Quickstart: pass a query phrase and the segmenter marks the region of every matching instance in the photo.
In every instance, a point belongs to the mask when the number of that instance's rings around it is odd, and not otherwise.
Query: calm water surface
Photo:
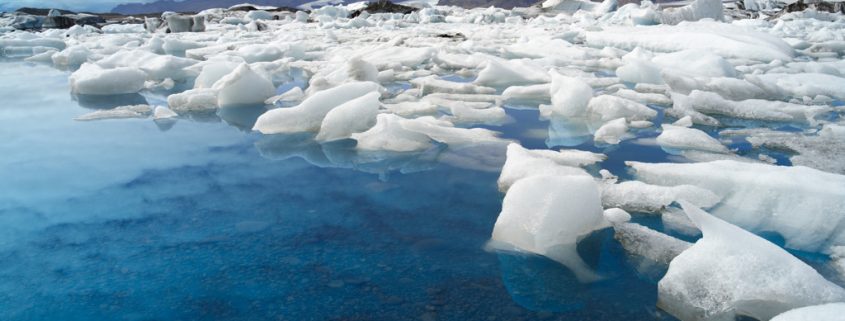
[[[102,98],[70,97],[66,71],[14,62],[0,63],[0,266],[0,320],[253,320],[674,320],[654,307],[659,273],[639,273],[607,229],[580,243],[579,252],[608,280],[587,286],[579,285],[563,266],[543,258],[484,251],[502,203],[495,185],[504,154],[502,148],[482,147],[457,150],[444,147],[418,155],[357,155],[351,142],[318,146],[306,135],[264,136],[248,131],[264,107],[229,110],[161,123],[147,118],[83,122],[72,119],[93,110],[131,103],[161,103],[162,97],[153,93]],[[508,110],[516,122],[492,128],[532,149],[566,145],[610,154],[604,168],[625,176],[623,160],[666,161],[669,156],[654,146],[628,143],[610,149],[593,146],[590,139],[555,131],[549,138],[549,123],[537,120],[537,110]],[[640,137],[656,137],[653,129],[640,132]],[[642,223],[659,227],[659,220],[644,219]]]

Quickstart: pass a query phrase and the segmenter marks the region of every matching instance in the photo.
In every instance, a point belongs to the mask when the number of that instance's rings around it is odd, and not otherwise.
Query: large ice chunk
[[[613,222],[614,233],[614,237],[623,247],[629,254],[641,257],[647,259],[654,264],[658,264],[665,267],[676,257],[689,248],[692,244],[653,230],[639,224],[633,223],[621,223]]]
[[[812,306],[795,309],[785,312],[774,317],[771,321],[834,321],[841,320],[845,314],[845,303],[839,302],[841,303],[832,303]]]
[[[590,100],[586,111],[589,118],[594,121],[605,122],[620,118],[624,118],[628,121],[644,120],[648,120],[658,115],[656,111],[640,103],[611,95],[600,95]]]
[[[184,69],[197,63],[195,59],[184,58],[167,55],[160,55],[142,50],[122,50],[113,54],[98,61],[97,64],[105,68],[128,67],[134,67],[144,71],[147,75],[147,79],[154,80],[162,80],[168,78],[175,80],[183,80],[197,75]]]
[[[275,88],[271,81],[252,70],[248,64],[244,63],[230,73],[219,80],[213,85],[213,89],[218,90],[218,103],[219,107],[255,104],[263,104],[265,100],[275,95]]]
[[[83,121],[87,121],[109,119],[143,118],[149,117],[152,112],[152,108],[148,105],[133,105],[129,106],[122,106],[111,109],[99,110],[76,117],[74,120]]]
[[[403,122],[431,121],[436,122],[433,117],[423,117],[415,119],[407,119],[391,114],[378,114],[376,125],[362,133],[352,134],[351,137],[357,141],[356,149],[366,151],[414,152],[422,151],[432,147],[431,138],[424,134],[403,128]]]
[[[518,181],[510,188],[504,199],[501,212],[496,222],[492,235],[492,241],[510,245],[520,250],[543,255],[559,262],[571,270],[580,281],[585,282],[594,281],[600,278],[579,256],[576,249],[578,240],[597,230],[609,226],[603,217],[599,189],[592,177],[551,175],[529,177]]]
[[[711,21],[699,21],[695,22],[687,22],[674,26],[663,25],[643,27],[639,26],[627,27],[607,27],[600,31],[586,31],[586,44],[592,47],[601,48],[609,46],[627,50],[632,50],[637,47],[657,52],[673,52],[688,49],[705,49],[725,58],[738,58],[756,60],[767,62],[775,60],[789,61],[795,54],[794,49],[778,37],[742,26]]]
[[[827,280],[811,267],[779,247],[753,234],[713,216],[685,201],[679,201],[689,218],[702,230],[703,237],[672,261],[666,274],[658,285],[658,306],[683,320],[733,320],[735,315],[743,315],[762,320],[767,320],[782,312],[801,307],[845,300],[845,290]]]
[[[146,76],[144,72],[137,68],[125,67],[110,69],[105,69],[95,64],[89,63],[85,63],[69,77],[72,93],[86,95],[112,95],[136,93],[143,89]]]
[[[594,141],[609,144],[619,144],[623,138],[627,134],[628,128],[628,124],[625,118],[618,118],[618,119],[609,121],[596,130],[594,134]]]
[[[540,110],[541,115],[548,118],[555,116],[570,117],[583,116],[590,100],[593,94],[592,88],[588,84],[577,78],[564,76],[554,72],[551,77],[551,85],[549,89],[549,94],[552,102],[551,106],[541,105]]]
[[[801,73],[793,74],[771,73],[757,76],[763,81],[776,84],[779,89],[790,96],[801,97],[805,96],[814,97],[818,94],[841,99],[845,99],[845,78],[823,73]]]
[[[662,68],[671,70],[671,72],[680,72],[689,75],[709,77],[735,77],[737,73],[735,68],[726,59],[707,50],[703,49],[689,49],[676,52],[658,55],[650,60]]]
[[[638,178],[647,183],[668,186],[693,185],[707,189],[722,197],[722,202],[711,210],[715,215],[730,222],[755,232],[777,232],[785,239],[787,248],[818,252],[830,245],[845,245],[845,176],[828,173],[802,166],[786,167],[763,164],[724,160],[702,163],[651,163],[627,162],[635,171]]]
[[[688,5],[682,7],[665,9],[659,15],[660,21],[665,24],[677,24],[683,21],[695,21],[708,18],[718,21],[724,20],[722,1],[720,0],[695,0]]]
[[[710,136],[706,133],[698,129],[666,124],[662,124],[662,132],[656,139],[658,144],[662,147],[671,149],[690,150],[695,150],[718,153],[727,153],[730,151],[716,139]]]
[[[549,79],[548,73],[541,67],[527,60],[512,60],[490,59],[487,63],[484,69],[480,71],[475,81],[476,84],[484,86],[501,87],[506,87],[512,85],[519,85],[543,83],[547,83]]]
[[[647,184],[639,181],[627,181],[616,184],[608,184],[604,185],[602,193],[602,202],[604,207],[613,207],[635,212],[646,212],[655,213],[664,209],[673,202],[680,200],[686,200],[703,207],[710,207],[718,203],[721,199],[721,197],[706,189],[691,185],[663,186]]]
[[[181,93],[173,94],[167,97],[168,106],[174,111],[178,113],[193,112],[202,112],[216,110],[218,107],[217,103],[218,99],[216,90],[208,88],[200,88],[185,91]]]
[[[726,115],[731,117],[749,119],[769,121],[788,121],[814,124],[817,116],[828,112],[832,109],[826,106],[810,106],[778,101],[773,101],[758,99],[750,99],[739,101],[733,101],[727,100],[715,93],[696,90],[693,90],[688,97],[690,106],[696,111],[706,114]]]
[[[380,86],[372,82],[351,82],[329,89],[318,92],[307,98],[301,103],[294,107],[273,109],[261,115],[257,120],[253,129],[265,134],[290,133],[312,131],[319,131],[325,115],[334,108],[348,101],[379,90]]]
[[[375,125],[379,107],[379,100],[380,94],[377,92],[370,92],[360,97],[353,99],[338,106],[328,112],[323,120],[321,124],[319,134],[314,138],[318,141],[333,141],[348,138],[355,133],[363,132]]]
[[[542,175],[579,176],[591,177],[588,173],[579,166],[592,164],[606,159],[604,155],[581,151],[573,150],[567,150],[559,152],[548,150],[528,150],[516,143],[512,143],[507,146],[506,160],[498,180],[498,186],[500,191],[505,192],[517,181],[524,178],[533,176]]]

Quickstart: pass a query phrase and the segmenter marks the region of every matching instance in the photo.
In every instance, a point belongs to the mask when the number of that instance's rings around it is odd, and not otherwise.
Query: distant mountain
[[[249,3],[257,5],[262,5],[282,7],[296,7],[314,0],[186,0],[182,1],[166,0],[158,0],[158,1],[147,3],[138,3],[122,4],[115,7],[112,12],[126,15],[150,13],[157,13],[166,11],[183,12],[197,12],[211,8],[227,8],[237,4],[245,3]],[[440,0],[440,5],[450,5],[468,8],[494,6],[509,9],[517,6],[522,7],[526,7],[535,4],[539,0]],[[347,3],[356,2],[361,0],[346,0]],[[394,0],[394,2],[399,2],[402,0]]]
[[[289,7],[295,7],[305,3],[311,2],[313,0],[186,0],[182,1],[166,0],[158,0],[158,1],[147,3],[134,3],[122,4],[115,7],[111,12],[128,15],[150,13],[158,13],[167,11],[180,12],[198,12],[206,9],[215,8],[227,8],[237,4],[248,3],[264,6]]]
[[[459,6],[465,8],[488,7],[493,6],[506,9],[511,9],[514,7],[528,7],[537,3],[538,3],[538,0],[440,0],[439,5]]]

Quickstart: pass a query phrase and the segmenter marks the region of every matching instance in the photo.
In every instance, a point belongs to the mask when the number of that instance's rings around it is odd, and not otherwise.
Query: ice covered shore
[[[420,8],[410,13],[355,13],[356,5],[323,6],[308,12],[210,9],[187,20],[165,17],[172,32],[138,23],[25,32],[13,29],[17,17],[0,15],[0,56],[68,70],[71,93],[80,101],[132,95],[161,104],[122,106],[80,115],[77,119],[152,118],[158,121],[189,121],[195,115],[259,108],[260,114],[239,124],[262,137],[257,146],[267,157],[301,157],[320,166],[357,168],[406,171],[431,158],[467,167],[501,171],[497,187],[505,194],[502,209],[491,235],[491,247],[541,255],[561,263],[580,282],[603,282],[608,278],[581,256],[578,243],[598,231],[612,229],[629,255],[643,257],[666,269],[657,286],[660,308],[683,320],[726,320],[741,315],[763,320],[793,320],[805,315],[832,316],[841,306],[826,304],[845,300],[839,277],[803,262],[795,252],[822,256],[827,270],[845,269],[845,172],[841,156],[845,156],[845,59],[845,17],[813,10],[784,14],[774,19],[736,19],[724,14],[721,1],[701,0],[667,11],[650,3],[618,5],[612,0],[598,3],[548,0],[541,8],[467,9],[416,3]],[[548,124],[545,149],[528,149],[496,128],[513,121],[510,111],[531,109]],[[666,156],[662,162],[627,162],[623,169],[606,166],[620,146],[651,148]],[[355,146],[352,155],[334,155],[327,146],[345,141]],[[660,227],[638,224],[648,218],[660,217]],[[275,153],[273,145],[286,145],[292,152]],[[304,136],[305,144],[290,138]]]

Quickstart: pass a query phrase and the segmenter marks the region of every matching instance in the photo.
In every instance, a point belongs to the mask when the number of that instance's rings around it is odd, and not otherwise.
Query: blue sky
[[[77,11],[99,11],[104,12],[109,11],[115,6],[122,3],[137,2],[151,2],[155,0],[0,0],[0,11],[12,11],[20,7],[32,7],[65,9]]]

